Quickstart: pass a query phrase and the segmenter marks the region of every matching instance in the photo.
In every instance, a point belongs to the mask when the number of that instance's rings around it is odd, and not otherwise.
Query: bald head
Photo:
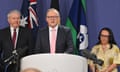
[[[23,72],[42,72],[40,70],[33,68],[29,68],[22,71]]]

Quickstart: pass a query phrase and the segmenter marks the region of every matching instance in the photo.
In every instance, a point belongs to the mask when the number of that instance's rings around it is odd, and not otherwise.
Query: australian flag
[[[37,4],[36,0],[23,0],[23,3],[21,9],[22,17],[21,22],[21,26],[25,26],[24,27],[26,26],[32,29],[36,29],[34,28],[38,27],[38,20],[36,12],[36,4]]]
[[[36,0],[23,0],[23,3],[21,8],[21,12],[22,16],[21,23],[20,25],[24,27],[27,27],[31,29],[33,33],[34,40],[36,40],[37,33],[38,27],[38,19],[36,11],[36,7],[37,3]]]

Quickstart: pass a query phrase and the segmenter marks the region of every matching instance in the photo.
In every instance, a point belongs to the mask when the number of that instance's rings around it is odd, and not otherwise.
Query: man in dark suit
[[[60,23],[60,17],[59,13],[56,9],[52,8],[50,9],[48,9],[46,16],[46,20],[48,24],[48,26],[39,30],[38,33],[36,43],[36,48],[35,52],[38,53],[72,53],[73,51],[73,46],[74,48],[73,43],[73,41],[70,29],[64,26],[61,26]]]
[[[22,59],[20,58],[29,54],[33,47],[33,40],[31,30],[30,30],[27,28],[21,27],[20,24],[20,17],[21,15],[19,11],[17,10],[13,10],[9,12],[8,15],[8,22],[10,25],[10,26],[6,28],[1,30],[0,33],[0,57],[1,69],[2,67],[5,71],[6,69],[6,72],[20,72],[18,71],[19,69],[19,60]],[[11,56],[14,55],[10,60],[6,60]],[[16,52],[17,49],[17,54]],[[2,72],[4,72],[3,70]]]

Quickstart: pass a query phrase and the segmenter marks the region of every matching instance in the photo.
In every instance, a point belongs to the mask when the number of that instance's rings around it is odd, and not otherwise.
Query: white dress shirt
[[[49,41],[52,42],[50,41],[52,37],[51,38],[52,33],[52,29],[54,29],[51,27],[49,27]],[[56,37],[57,37],[58,25],[55,27],[54,28],[56,30]]]
[[[15,44],[14,48],[16,48],[16,45],[18,37],[19,28],[16,28],[16,37]],[[11,39],[13,37],[14,29],[13,27],[10,27],[11,35]]]

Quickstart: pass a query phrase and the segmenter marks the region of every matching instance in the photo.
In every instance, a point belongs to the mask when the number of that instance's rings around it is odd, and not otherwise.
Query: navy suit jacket
[[[73,43],[72,35],[70,29],[64,26],[58,26],[57,36],[56,45],[56,53],[72,53],[73,51],[73,46],[74,48]],[[36,43],[35,53],[50,53],[50,49],[49,34],[49,29],[50,28],[47,27],[43,28],[38,31]]]
[[[4,60],[11,56],[14,49],[14,48],[11,37],[10,27],[6,28],[0,31],[0,60],[1,64],[7,64],[3,62],[5,61]],[[29,54],[32,49],[34,45],[33,44],[33,39],[32,35],[31,30],[30,30],[27,28],[19,27],[18,38],[17,39],[16,48],[18,51],[21,47],[21,50],[26,47],[27,47],[27,50],[23,53],[19,55],[21,55],[20,58]]]

